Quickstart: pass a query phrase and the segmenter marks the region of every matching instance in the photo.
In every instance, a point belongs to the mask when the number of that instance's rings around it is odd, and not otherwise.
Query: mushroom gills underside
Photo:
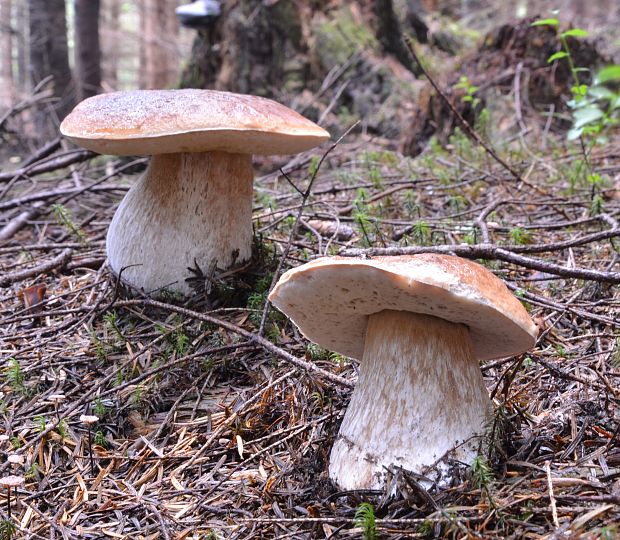
[[[198,268],[206,275],[215,269],[223,270],[250,259],[252,246],[252,189],[253,175],[250,155],[219,152],[165,154],[153,156],[146,172],[121,201],[109,227],[107,238],[107,253],[111,270],[118,275],[122,268],[123,283],[144,293],[157,295],[165,290],[186,295],[191,294],[192,289],[186,279],[196,277],[188,268]]]
[[[452,323],[436,317],[400,311],[385,310],[369,316],[359,378],[331,453],[329,471],[330,478],[342,489],[381,489],[385,486],[388,468],[394,466],[418,473],[425,473],[427,468],[436,464],[434,476],[429,472],[430,478],[445,484],[448,466],[442,458],[449,452],[450,457],[469,464],[477,454],[486,421],[491,410],[491,404],[477,360],[473,356],[469,334],[465,325]]]

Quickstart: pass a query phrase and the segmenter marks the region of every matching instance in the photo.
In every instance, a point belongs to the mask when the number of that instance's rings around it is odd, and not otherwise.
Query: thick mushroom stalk
[[[117,275],[123,268],[122,281],[130,286],[148,293],[165,289],[186,295],[191,293],[191,288],[185,279],[192,276],[188,268],[199,267],[205,274],[216,267],[224,269],[250,259],[252,242],[252,172],[251,155],[211,151],[203,153],[180,153],[153,155],[145,175],[130,189],[114,216],[107,235],[107,253],[111,268]]]
[[[465,326],[431,316],[402,311],[385,310],[369,316],[359,378],[331,454],[329,472],[331,479],[344,490],[383,488],[388,468],[391,464],[417,473],[434,464],[448,452],[455,449],[451,456],[469,464],[477,453],[479,437],[484,431],[484,424],[491,406],[478,363],[473,355],[469,332]]]

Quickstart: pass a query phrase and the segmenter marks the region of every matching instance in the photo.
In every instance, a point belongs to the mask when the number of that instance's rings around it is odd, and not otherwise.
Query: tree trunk
[[[174,75],[175,71],[172,67],[172,61],[175,39],[178,27],[171,0],[143,0],[142,7],[143,18],[142,22],[144,45],[144,70],[143,87],[153,89],[165,88],[174,84]]]
[[[75,104],[75,91],[68,59],[67,32],[65,5],[65,0],[29,0],[30,60],[31,78],[34,86],[48,76],[52,76],[53,93],[57,101],[53,106],[38,111],[36,122],[37,131],[40,137],[44,138],[56,132],[56,126],[68,113]]]
[[[282,91],[316,87],[330,69],[340,62],[340,56],[348,57],[357,52],[370,51],[376,43],[378,55],[392,54],[408,71],[414,71],[414,66],[402,41],[402,30],[391,0],[358,0],[347,2],[331,2],[327,0],[288,2],[263,2],[258,4],[253,0],[240,0],[223,3],[221,16],[212,26],[200,30],[195,40],[191,60],[182,78],[182,86],[200,86],[260,95],[273,96]]]
[[[75,0],[75,63],[77,94],[79,101],[95,95],[101,91],[101,59],[99,35],[99,22],[100,0]]]
[[[13,31],[11,14],[12,0],[0,0],[0,85],[2,89],[0,96],[0,106],[10,108],[14,101],[15,91],[12,65],[13,61],[13,50],[12,37]]]
[[[102,71],[103,73],[103,81],[102,85],[105,91],[112,91],[118,89],[118,65],[120,54],[119,40],[120,36],[119,28],[120,22],[120,0],[103,0],[103,7],[101,35],[103,55]]]
[[[29,40],[29,31],[27,9],[26,3],[21,1],[16,3],[15,9],[16,11],[16,25],[17,29],[16,42],[17,74],[16,84],[18,93],[26,92],[30,86],[30,78],[28,66],[29,50],[28,44]]]

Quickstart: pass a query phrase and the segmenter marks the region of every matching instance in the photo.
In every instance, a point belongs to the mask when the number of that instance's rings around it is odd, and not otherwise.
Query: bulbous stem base
[[[117,275],[123,267],[122,282],[146,294],[157,295],[166,290],[184,295],[190,295],[193,289],[185,280],[193,275],[188,269],[198,266],[205,275],[213,268],[226,269],[251,257],[252,239],[252,164],[250,155],[220,152],[165,154],[153,156],[145,174],[129,191],[119,206],[109,227],[107,238],[107,253],[110,266]]]
[[[331,454],[329,470],[330,478],[342,489],[382,489],[385,485],[388,466],[396,466],[419,473],[453,449],[452,457],[468,463],[476,456],[479,443],[478,435],[484,433],[484,424],[491,407],[478,362],[472,355],[467,327],[431,316],[387,310],[370,316],[365,341],[365,348],[358,381]],[[448,468],[440,464],[439,470]]]

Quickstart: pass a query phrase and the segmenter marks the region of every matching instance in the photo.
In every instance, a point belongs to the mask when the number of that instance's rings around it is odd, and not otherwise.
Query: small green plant
[[[0,521],[0,540],[11,540],[15,535],[17,531],[17,527],[15,523],[10,519],[4,519]]]
[[[620,369],[620,338],[616,338],[614,344],[614,349],[611,356],[611,360],[610,362],[612,366],[616,369]]]
[[[613,526],[605,526],[600,529],[600,535],[599,540],[618,540],[619,533],[617,527]]]
[[[125,380],[125,378],[124,369],[119,369],[116,373],[114,377],[114,382],[115,386],[119,386],[123,384]]]
[[[461,211],[467,207],[467,199],[463,196],[459,194],[451,194],[448,200],[448,204],[453,212],[457,213]]]
[[[486,457],[479,455],[477,455],[474,459],[470,467],[470,477],[474,486],[481,489],[488,489],[495,479],[491,468]]]
[[[83,242],[86,240],[86,236],[82,230],[74,222],[71,212],[65,207],[62,204],[54,203],[51,207],[52,212],[58,224],[66,228],[68,232],[78,240],[78,241]]]
[[[355,525],[363,530],[363,536],[364,540],[377,540],[378,537],[376,527],[376,520],[373,506],[367,502],[363,502],[357,507],[355,514]]]
[[[246,303],[246,307],[250,310],[252,310],[249,317],[252,323],[257,326],[260,324],[262,317],[262,311],[267,298],[267,293],[263,292],[258,292],[254,291],[249,295]]]
[[[567,136],[570,141],[583,137],[591,139],[593,143],[606,141],[605,132],[619,124],[620,120],[620,92],[617,84],[620,80],[620,65],[610,65],[603,68],[593,77],[590,85],[584,84],[580,78],[580,73],[590,70],[575,65],[568,42],[569,38],[580,39],[588,36],[588,32],[581,28],[572,28],[563,32],[559,32],[560,21],[556,18],[548,18],[533,22],[531,26],[551,26],[556,32],[561,45],[561,50],[553,54],[547,59],[548,63],[564,60],[568,63],[573,81],[571,89],[572,98],[567,104],[572,111],[573,125]],[[615,83],[616,89],[611,88]]]
[[[92,404],[92,408],[94,415],[101,419],[105,417],[108,411],[106,406],[101,397],[96,397]]]
[[[13,436],[10,438],[10,442],[13,450],[15,450],[20,449],[23,444],[21,440],[18,436]]]
[[[341,367],[345,366],[347,362],[347,358],[344,356],[336,352],[330,352],[328,356],[330,361],[336,364],[340,367]]]
[[[123,342],[125,341],[125,337],[120,329],[118,325],[118,314],[114,311],[110,311],[102,315],[108,329],[117,335],[118,338]]]
[[[431,521],[426,520],[421,523],[418,528],[418,533],[421,537],[426,538],[431,538],[435,536],[434,523]]]
[[[412,226],[411,235],[415,243],[420,246],[425,246],[430,244],[431,234],[431,229],[429,224],[423,220],[417,220]]]
[[[8,364],[8,368],[6,376],[9,386],[15,391],[21,394],[25,394],[26,392],[25,381],[23,372],[20,364],[16,358],[10,358]]]
[[[308,358],[314,361],[320,360],[324,360],[329,358],[329,352],[325,349],[314,343],[309,343],[306,347],[306,351]]]
[[[602,214],[604,211],[604,198],[600,193],[596,193],[592,198],[590,205],[590,210],[589,212],[591,216],[596,216]]]
[[[39,433],[45,431],[47,425],[47,421],[45,417],[40,415],[38,415],[33,418],[34,424],[35,422],[36,429]]]
[[[68,436],[68,427],[67,423],[64,419],[60,421],[56,427],[56,430],[60,436],[62,440],[65,440]]]
[[[320,161],[320,160],[319,156],[315,155],[311,158],[310,164],[308,166],[308,177],[312,178],[317,172],[319,167]]]
[[[187,351],[191,340],[190,336],[184,332],[184,328],[182,324],[178,327],[177,327],[174,333],[174,349],[176,353],[179,357],[184,355]]]
[[[510,239],[513,244],[520,245],[531,243],[532,239],[531,232],[521,227],[517,226],[511,229],[509,233]]]
[[[144,388],[143,386],[139,384],[135,386],[132,396],[132,402],[134,406],[139,406],[142,402],[144,398]]]
[[[97,430],[95,433],[94,438],[94,443],[104,448],[108,448],[108,442],[104,434],[101,430]]]
[[[461,89],[465,91],[465,95],[461,98],[464,103],[470,103],[472,108],[475,109],[480,102],[479,98],[475,96],[476,93],[479,89],[479,87],[472,84],[471,83],[466,75],[460,77],[458,84],[453,85],[455,89]]]
[[[352,216],[362,239],[362,246],[368,248],[374,243],[369,233],[373,226],[369,207],[366,201],[367,199],[367,193],[362,187],[357,191],[357,195],[353,202],[354,210]]]
[[[39,467],[38,463],[34,462],[25,470],[25,475],[24,475],[26,480],[30,481],[34,479],[38,476],[39,472]]]
[[[105,345],[101,339],[97,335],[94,329],[91,329],[89,333],[92,347],[93,347],[96,358],[100,360],[105,360],[107,357],[107,353]]]

